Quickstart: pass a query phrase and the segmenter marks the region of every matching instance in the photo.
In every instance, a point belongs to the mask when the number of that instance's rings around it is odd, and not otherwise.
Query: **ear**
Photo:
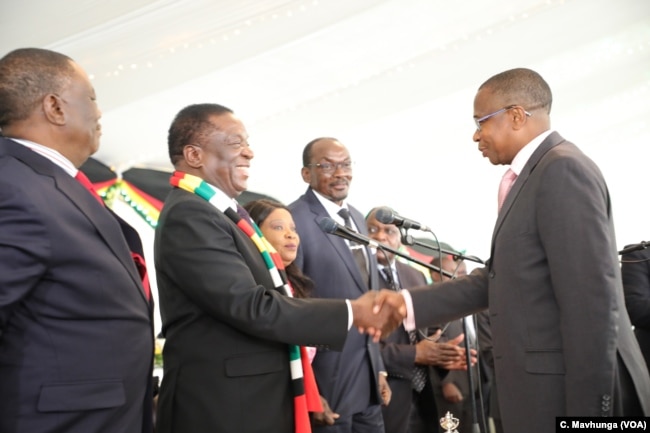
[[[66,121],[66,117],[62,99],[58,96],[54,94],[47,94],[41,102],[41,106],[43,110],[44,116],[49,122],[59,126],[65,125]]]
[[[194,168],[198,168],[202,167],[203,150],[200,146],[191,144],[187,145],[183,148],[183,153],[184,159],[188,166]]]
[[[525,111],[522,107],[517,106],[510,110],[513,121],[513,129],[518,130],[523,128],[527,122],[528,118]]]
[[[303,167],[301,170],[301,175],[303,179],[304,182],[308,184],[311,184],[311,171],[309,167]]]

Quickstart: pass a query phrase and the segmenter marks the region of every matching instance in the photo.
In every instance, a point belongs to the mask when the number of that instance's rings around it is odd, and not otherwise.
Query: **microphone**
[[[636,251],[645,249],[650,246],[650,242],[644,241],[640,242],[642,243],[637,244],[633,244],[626,247],[622,250],[618,252],[619,255],[623,255]]]
[[[426,231],[433,231],[428,227],[415,221],[409,219],[396,214],[393,210],[388,207],[381,207],[376,210],[375,217],[381,224],[393,224],[397,226],[402,227],[405,229],[411,229]]]
[[[346,227],[339,224],[331,218],[325,217],[319,221],[319,226],[325,233],[332,234],[357,243],[372,247],[378,250],[386,250],[402,257],[409,261],[416,263],[422,266],[452,278],[456,277],[455,275],[438,267],[422,261],[413,257],[406,253],[393,248],[389,246],[375,241],[363,235],[353,231]]]
[[[344,226],[339,224],[332,219],[327,217],[318,222],[322,231],[326,233],[335,235],[360,244],[377,248],[381,247],[379,243]]]

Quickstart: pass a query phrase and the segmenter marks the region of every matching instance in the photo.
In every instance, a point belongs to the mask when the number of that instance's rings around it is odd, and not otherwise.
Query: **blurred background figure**
[[[631,321],[634,326],[634,332],[644,357],[647,366],[650,371],[650,249],[645,248],[623,255],[621,259],[621,268],[626,307]]]
[[[451,412],[460,422],[458,433],[473,433],[473,423],[478,424],[482,429],[485,424],[484,409],[484,401],[481,397],[481,392],[487,390],[486,376],[479,368],[483,361],[479,356],[478,365],[472,367],[471,371],[472,379],[471,383],[467,371],[453,371],[437,383],[434,392],[438,409],[438,416],[443,417],[447,412]],[[472,315],[465,318],[453,321],[446,325],[445,329],[441,336],[440,341],[446,341],[454,339],[460,335],[464,335],[472,349],[478,350],[477,331]],[[452,275],[456,278],[460,278],[468,274],[466,264],[459,256],[435,251],[432,257],[431,264]],[[431,277],[434,282],[448,281],[451,277],[432,270]],[[445,243],[440,243],[440,248],[447,251],[456,252],[451,246]],[[441,433],[446,430],[439,427]]]
[[[462,369],[466,367],[465,352],[458,344],[463,339],[462,335],[452,341],[445,343],[435,341],[440,337],[440,331],[424,329],[408,332],[401,325],[398,329],[380,342],[382,355],[388,375],[388,382],[392,391],[391,404],[382,408],[386,433],[434,433],[438,431],[439,425],[432,383],[439,383],[442,377],[446,375],[448,369]],[[404,263],[397,261],[394,253],[384,250],[378,250],[376,254],[380,286],[396,290],[426,285],[426,278],[422,272]],[[366,217],[366,224],[370,238],[395,250],[399,250],[401,246],[401,233],[395,224],[383,224],[376,219],[377,208],[373,208]]]

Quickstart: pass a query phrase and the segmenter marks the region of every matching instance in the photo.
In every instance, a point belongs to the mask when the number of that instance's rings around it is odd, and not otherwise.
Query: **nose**
[[[241,153],[241,155],[248,159],[253,159],[254,157],[254,153],[250,145],[248,145],[244,147]]]
[[[477,129],[476,129],[472,137],[473,141],[478,143],[480,140],[480,131]]]

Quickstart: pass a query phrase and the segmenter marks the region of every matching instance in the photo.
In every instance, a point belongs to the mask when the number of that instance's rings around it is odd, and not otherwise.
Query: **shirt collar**
[[[28,140],[23,139],[9,138],[12,140],[28,148],[46,158],[56,165],[63,169],[67,173],[74,178],[79,170],[73,165],[73,163],[56,150],[51,148]]]
[[[313,188],[312,191],[316,197],[323,206],[331,218],[340,223],[344,224],[343,218],[337,213],[343,208],[349,209],[346,201],[343,201],[341,207],[315,190]],[[351,224],[354,224],[353,220]]]
[[[518,152],[510,165],[510,169],[518,176],[519,176],[524,167],[534,152],[539,146],[553,131],[549,129],[535,137]]]

